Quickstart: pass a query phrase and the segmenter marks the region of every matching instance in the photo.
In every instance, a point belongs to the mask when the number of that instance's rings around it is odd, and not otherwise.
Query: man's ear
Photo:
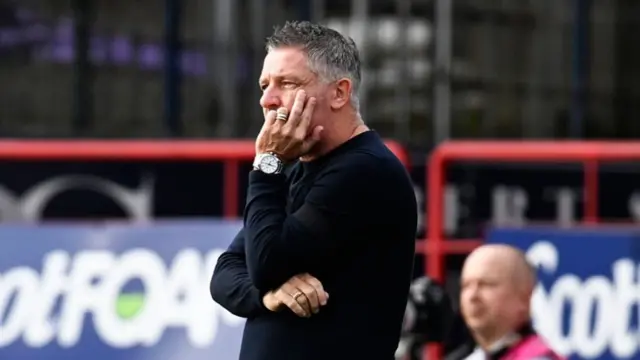
[[[336,88],[335,89],[330,103],[332,110],[338,110],[345,106],[345,105],[349,103],[351,95],[352,89],[352,81],[346,78],[344,78],[339,80],[336,84]]]

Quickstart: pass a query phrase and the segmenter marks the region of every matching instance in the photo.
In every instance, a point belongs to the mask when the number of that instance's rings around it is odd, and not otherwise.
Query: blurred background
[[[264,55],[264,38],[286,20],[309,20],[325,24],[356,40],[364,63],[361,108],[366,123],[383,135],[411,172],[420,209],[415,276],[419,290],[433,295],[416,297],[408,320],[398,358],[420,358],[426,340],[446,341],[448,350],[464,340],[464,331],[443,336],[451,321],[433,316],[449,306],[456,310],[459,269],[466,253],[482,241],[491,241],[487,229],[514,225],[524,232],[507,237],[524,250],[533,245],[526,239],[542,237],[553,243],[562,258],[581,252],[584,261],[558,267],[556,274],[541,282],[551,298],[556,281],[575,273],[585,285],[578,293],[559,295],[561,309],[551,342],[576,359],[640,359],[638,295],[624,304],[603,301],[618,296],[613,264],[624,259],[636,267],[640,261],[635,221],[640,220],[639,151],[633,143],[640,134],[640,87],[640,51],[633,37],[640,28],[640,2],[633,0],[0,0],[0,249],[0,359],[184,359],[234,359],[243,322],[214,305],[206,290],[214,263],[239,226],[254,140],[262,122],[257,81]],[[558,149],[558,161],[467,161],[462,157],[446,163],[443,186],[433,193],[443,198],[442,212],[427,215],[428,171],[435,171],[434,151],[457,140],[472,140],[490,147],[500,140],[516,140],[506,152],[528,141],[547,140],[546,149]],[[601,240],[568,248],[563,230],[598,220],[625,224],[630,246],[612,249],[610,232],[589,231]],[[607,149],[620,149],[622,161],[597,163],[587,156],[596,145],[578,144],[586,159],[561,159],[567,140],[608,140]],[[581,296],[592,300],[585,330],[576,325],[572,301]],[[589,278],[604,276],[613,287],[604,295],[588,291]],[[609,322],[593,320],[617,308],[628,306],[631,314]],[[446,258],[443,275],[428,269],[428,257]],[[437,254],[429,243],[446,237],[453,242]],[[553,225],[553,233],[531,233],[533,223]],[[636,339],[623,347],[614,341],[622,333]],[[425,240],[432,224],[441,224],[443,230]],[[583,350],[588,343],[602,344],[598,349]],[[634,276],[630,288],[640,290]]]
[[[275,25],[291,19],[319,21],[354,38],[361,49],[364,63],[363,112],[368,122],[382,134],[425,149],[446,138],[571,138],[638,137],[640,129],[632,120],[637,111],[634,82],[638,67],[637,51],[632,38],[637,27],[638,6],[631,0],[596,1],[553,0],[397,0],[358,1],[336,0],[215,0],[153,1],[3,0],[0,9],[2,80],[5,85],[2,90],[0,132],[10,137],[179,137],[220,138],[253,136],[261,122],[257,104],[259,90],[255,84],[263,59],[263,41]]]

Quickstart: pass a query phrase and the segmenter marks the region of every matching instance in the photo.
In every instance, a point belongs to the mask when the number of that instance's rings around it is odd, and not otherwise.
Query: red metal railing
[[[240,211],[239,196],[239,167],[241,162],[251,161],[255,155],[254,140],[190,141],[139,141],[117,140],[112,141],[94,140],[60,141],[2,140],[0,144],[0,159],[23,160],[75,160],[98,161],[131,160],[202,160],[223,162],[224,172],[223,186],[221,190],[223,198],[223,212],[225,218],[235,218]],[[393,153],[408,167],[409,163],[409,158],[401,145],[391,140],[385,143]]]

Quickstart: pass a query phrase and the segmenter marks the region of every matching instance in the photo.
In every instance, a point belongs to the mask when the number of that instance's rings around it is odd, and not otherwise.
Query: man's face
[[[265,58],[259,84],[263,92],[260,102],[265,115],[270,110],[276,110],[281,107],[291,110],[297,92],[304,89],[307,94],[307,99],[314,96],[317,100],[310,128],[322,124],[322,120],[327,118],[330,109],[328,101],[330,90],[330,85],[320,82],[316,74],[311,71],[308,65],[308,61],[305,53],[297,48],[286,47],[271,50]]]
[[[504,259],[500,259],[499,254],[479,254],[475,256],[471,254],[464,266],[461,278],[461,310],[466,323],[472,331],[481,332],[490,332],[514,330],[508,328],[526,307],[525,299],[515,284],[512,267],[505,263]]]

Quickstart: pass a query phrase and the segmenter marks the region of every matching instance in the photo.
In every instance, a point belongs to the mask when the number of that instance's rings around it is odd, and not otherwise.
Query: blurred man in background
[[[264,94],[260,101],[266,120],[256,140],[256,159],[249,180],[243,230],[220,258],[212,277],[211,292],[214,300],[235,314],[246,316],[240,360],[284,359],[291,360],[349,359],[392,360],[398,344],[412,273],[417,221],[417,206],[412,185],[405,168],[377,134],[365,125],[359,114],[358,93],[361,81],[361,65],[355,42],[328,28],[306,22],[291,22],[276,30],[267,41],[267,51],[259,84]]]
[[[476,343],[462,348],[447,358],[452,359],[506,359],[510,360],[541,359],[553,360],[562,358],[546,345],[533,328],[530,316],[530,306],[532,294],[537,281],[535,269],[529,264],[521,251],[513,247],[505,245],[485,245],[471,253],[464,264],[461,279],[461,308],[463,317]]]

